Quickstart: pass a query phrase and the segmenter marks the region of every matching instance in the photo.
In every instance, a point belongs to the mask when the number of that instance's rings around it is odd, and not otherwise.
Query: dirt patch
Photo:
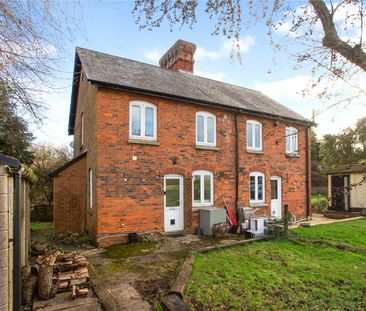
[[[188,234],[183,236],[174,237],[164,236],[153,236],[152,242],[145,238],[142,242],[134,244],[117,245],[107,248],[105,253],[96,255],[95,259],[90,258],[89,261],[97,263],[95,269],[99,276],[103,285],[107,287],[119,286],[121,284],[127,284],[133,286],[145,301],[149,302],[153,306],[158,309],[159,302],[169,291],[182,266],[183,263],[189,251],[208,246],[217,244],[223,240],[241,239],[236,236],[232,236],[224,238],[200,237]]]

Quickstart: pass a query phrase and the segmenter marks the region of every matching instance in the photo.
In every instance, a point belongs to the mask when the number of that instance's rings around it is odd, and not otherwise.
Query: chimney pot
[[[193,57],[196,49],[196,45],[192,43],[183,40],[179,40],[160,58],[159,63],[160,67],[173,70],[179,70],[188,72],[193,73],[194,63],[194,59]]]

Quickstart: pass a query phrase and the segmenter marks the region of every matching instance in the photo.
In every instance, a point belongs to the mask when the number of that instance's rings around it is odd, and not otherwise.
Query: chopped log
[[[72,271],[78,268],[80,266],[76,263],[70,264],[56,262],[54,266],[54,271],[57,272],[65,272]]]
[[[82,274],[74,274],[72,278],[73,279],[82,279],[84,278],[89,279],[89,277],[90,277],[88,272],[86,272]]]
[[[72,287],[72,299],[75,299],[76,297],[76,287],[74,284]]]
[[[70,273],[69,275],[65,275],[59,276],[56,278],[61,282],[67,281],[71,280],[72,276]]]
[[[55,264],[57,257],[61,254],[60,251],[56,251],[56,252],[52,254],[49,260],[49,265],[53,265],[52,266]]]
[[[59,289],[64,289],[69,287],[69,282],[67,281],[62,281],[64,282],[60,282],[59,287]]]
[[[71,252],[73,253],[68,253],[59,255],[57,258],[58,261],[68,261],[74,258],[76,254],[74,253],[76,252]]]
[[[77,297],[84,297],[88,296],[89,292],[88,288],[85,288],[79,289],[78,286],[76,291]]]
[[[40,300],[47,300],[54,297],[56,293],[59,286],[59,280],[53,281],[53,266],[45,265],[40,265],[39,269],[38,284],[38,296]]]
[[[78,265],[82,267],[87,267],[88,263],[89,265],[88,261],[81,261],[77,262]]]
[[[82,274],[89,271],[88,270],[86,267],[85,267],[81,268],[79,268],[74,271],[74,274]]]
[[[88,279],[86,278],[83,278],[79,279],[71,279],[70,284],[71,286],[76,285],[82,285],[87,283],[88,281]]]

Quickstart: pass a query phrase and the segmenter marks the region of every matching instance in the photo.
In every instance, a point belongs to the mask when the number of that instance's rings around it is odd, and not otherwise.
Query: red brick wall
[[[96,190],[97,169],[96,166],[96,138],[97,134],[96,127],[96,101],[97,87],[87,82],[83,69],[81,69],[80,74],[78,96],[78,100],[76,114],[74,132],[74,157],[87,150],[87,158],[85,166],[86,185],[86,189],[90,189],[89,186],[88,170],[91,168],[93,172],[93,209],[89,208],[90,193],[87,190],[86,200],[86,230],[94,242],[96,238]],[[84,116],[83,120],[84,134],[83,144],[81,144],[81,116],[82,112]]]
[[[85,226],[86,188],[86,157],[84,157],[65,169],[54,178],[54,222],[55,232],[60,233],[70,231],[83,231]]]
[[[163,184],[164,174],[173,173],[180,174],[189,179],[194,170],[202,169],[214,172],[214,206],[223,207],[222,195],[224,195],[230,207],[234,209],[235,197],[235,136],[234,113],[229,111],[189,104],[131,93],[98,88],[96,107],[96,135],[97,213],[97,225],[96,232],[99,239],[110,235],[119,236],[129,232],[164,231]],[[290,211],[301,219],[306,214],[305,155],[305,127],[283,121],[277,123],[270,119],[239,114],[239,143],[240,147],[239,178],[239,201],[249,206],[249,173],[253,171],[265,172],[266,179],[266,207],[261,207],[259,213],[269,213],[270,205],[270,176],[282,176],[283,203],[288,203]],[[130,100],[145,100],[157,106],[158,141],[161,145],[155,146],[129,143],[129,104]],[[206,111],[215,114],[217,119],[217,143],[218,151],[195,149],[195,115],[196,111]],[[263,123],[264,154],[249,154],[246,150],[246,119],[258,120]],[[300,156],[295,158],[286,158],[284,145],[285,126],[295,126],[299,131],[299,140]],[[198,209],[194,211],[185,215],[187,224],[191,219],[193,225],[185,228],[192,231],[198,224]],[[189,209],[191,202],[191,189],[186,189],[185,206]],[[175,156],[178,160],[176,165],[172,160]],[[135,162],[132,157],[138,157]],[[275,142],[282,138],[280,143]]]

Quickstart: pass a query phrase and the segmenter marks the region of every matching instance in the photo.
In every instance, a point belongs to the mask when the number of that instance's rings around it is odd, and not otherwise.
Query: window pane
[[[260,148],[260,143],[261,145],[260,141],[261,137],[260,139],[260,125],[255,125],[255,146],[256,148]]]
[[[207,142],[210,143],[214,143],[214,119],[212,117],[208,117],[207,120]]]
[[[211,202],[211,176],[209,175],[204,175],[204,202]]]
[[[254,176],[250,176],[250,200],[255,200],[255,178]]]
[[[145,136],[148,137],[153,137],[154,135],[154,109],[150,107],[146,107],[145,110]]]
[[[248,123],[247,124],[247,147],[253,147],[253,137],[252,128],[252,124]]]
[[[132,135],[136,135],[140,136],[141,134],[141,107],[139,106],[135,106],[135,105],[131,107],[132,111],[131,112],[131,118],[132,126],[131,124],[132,130]]]
[[[258,176],[258,200],[263,200],[263,178],[262,176]]]
[[[179,203],[180,196],[180,192],[179,179],[166,179],[166,207],[175,207],[179,206],[180,202]]]
[[[201,182],[200,177],[199,175],[195,175],[194,177],[193,175],[194,183],[193,187],[194,195],[194,202],[199,203],[201,202],[200,194],[201,190]]]
[[[286,151],[291,152],[291,144],[290,131],[288,130],[286,130]]]
[[[297,134],[296,132],[292,132],[291,141],[292,139],[292,151],[295,152],[297,151],[296,141],[297,139]]]
[[[278,199],[278,181],[276,180],[271,180],[271,199]]]
[[[200,142],[204,142],[204,117],[202,116],[197,116],[197,141]]]

